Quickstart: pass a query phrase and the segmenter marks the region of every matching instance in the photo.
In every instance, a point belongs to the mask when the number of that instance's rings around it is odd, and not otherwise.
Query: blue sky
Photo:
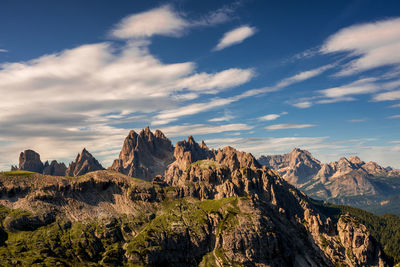
[[[161,129],[174,143],[191,135],[215,148],[230,145],[255,155],[285,153],[296,147],[307,149],[323,162],[336,160],[343,156],[359,155],[365,161],[373,160],[385,166],[400,167],[400,4],[396,1],[180,1],[35,1],[1,1],[0,6],[0,92],[2,99],[0,106],[0,170],[17,163],[19,151],[30,148],[40,153],[43,160],[57,159],[69,163],[84,146],[107,167],[117,156],[129,129],[139,130],[147,125],[154,129]]]

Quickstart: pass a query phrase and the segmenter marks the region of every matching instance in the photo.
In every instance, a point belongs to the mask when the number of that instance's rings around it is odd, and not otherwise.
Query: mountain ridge
[[[121,173],[109,170],[90,172],[76,178],[49,176],[32,173],[20,175],[16,172],[0,174],[0,204],[5,206],[1,231],[7,232],[8,237],[5,241],[9,250],[28,251],[11,255],[26,263],[30,259],[24,257],[30,250],[21,248],[20,243],[34,251],[37,250],[21,239],[23,229],[30,231],[34,235],[44,229],[54,232],[55,239],[36,241],[44,247],[58,247],[63,249],[52,253],[53,260],[67,264],[63,258],[86,263],[112,262],[122,264],[192,266],[202,265],[209,261],[226,265],[265,266],[291,265],[296,266],[331,266],[335,264],[387,266],[385,255],[380,245],[366,228],[349,215],[344,215],[335,223],[318,209],[308,197],[280,177],[275,171],[260,165],[250,153],[242,152],[230,147],[210,150],[203,141],[199,146],[191,136],[178,143],[174,149],[174,161],[166,167],[164,177],[156,177],[151,182],[126,176]],[[0,252],[4,262],[11,258],[0,244]],[[7,210],[25,209],[29,214]],[[70,236],[70,240],[63,244],[66,236]],[[47,261],[40,256],[38,262]],[[45,255],[39,251],[37,255]],[[76,236],[76,231],[82,234]]]
[[[387,167],[385,168],[372,161],[366,162],[362,161],[359,157],[355,156],[347,158],[343,157],[336,161],[328,163],[322,163],[316,159],[307,151],[299,149],[295,149],[291,152],[283,155],[263,156],[257,160],[262,164],[273,167],[281,174],[283,178],[312,197],[317,199],[326,200],[338,204],[347,204],[381,214],[385,212],[393,212],[400,215],[400,210],[397,206],[396,201],[396,195],[400,195],[400,170],[395,170]]]

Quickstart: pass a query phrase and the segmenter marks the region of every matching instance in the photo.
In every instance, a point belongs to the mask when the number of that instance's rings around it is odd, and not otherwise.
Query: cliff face
[[[78,154],[74,162],[71,162],[65,173],[66,176],[78,176],[86,174],[86,173],[98,170],[102,170],[104,169],[100,163],[84,148],[80,154]]]
[[[19,160],[19,170],[31,171],[33,172],[42,173],[44,167],[43,164],[40,159],[40,155],[34,151],[32,150],[24,150],[26,151],[20,153]]]
[[[108,169],[117,171],[130,176],[150,180],[158,175],[162,175],[167,167],[173,160],[173,148],[169,139],[160,131],[156,130],[154,134],[150,131],[149,127],[147,127],[138,134],[132,130],[127,137],[126,137],[118,159],[114,160],[113,165]]]

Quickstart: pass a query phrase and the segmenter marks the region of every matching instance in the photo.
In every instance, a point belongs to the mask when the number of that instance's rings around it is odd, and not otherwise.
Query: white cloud
[[[399,119],[400,118],[400,114],[398,115],[394,115],[387,117],[390,119]]]
[[[217,45],[214,50],[221,50],[225,48],[242,42],[246,39],[250,37],[255,34],[256,30],[256,28],[245,25],[232,30],[224,34],[224,35]]]
[[[224,89],[240,85],[249,81],[255,75],[253,69],[237,69],[233,68],[226,70],[222,71],[215,74],[211,74],[203,73],[196,74],[181,80],[177,85],[178,88],[189,89],[195,91],[201,91],[211,93],[215,93],[223,89]]]
[[[208,120],[210,122],[217,122],[228,121],[234,118],[234,116],[227,114],[223,115],[225,116],[220,117],[216,117]]]
[[[349,52],[358,57],[343,68],[339,75],[348,75],[362,71],[382,66],[400,64],[400,17],[391,19],[369,23],[361,24],[345,28],[330,36],[321,48],[322,53],[345,52]]]
[[[281,116],[280,114],[270,114],[257,118],[261,121],[270,121],[275,120]]]
[[[0,53],[7,53],[8,51],[9,50],[3,49],[0,48]]]
[[[154,35],[177,36],[181,35],[184,29],[189,26],[189,23],[176,12],[172,8],[170,5],[166,5],[142,13],[131,15],[125,18],[111,31],[111,36],[122,39],[127,39],[141,37],[150,37]]]
[[[155,120],[152,121],[152,125],[160,125],[168,123],[176,120],[181,117],[191,115],[197,114],[214,108],[224,106],[236,101],[232,98],[216,98],[208,102],[191,104],[174,109],[169,109],[159,112],[159,114],[155,116]]]
[[[293,103],[292,105],[299,108],[308,108],[312,106],[314,104],[310,101],[300,101],[302,102]]]
[[[351,95],[364,94],[373,93],[377,91],[381,90],[381,87],[374,83],[377,80],[373,78],[364,78],[366,79],[361,79],[349,84],[343,86],[326,89],[318,91],[320,93],[326,97],[333,98],[339,98]]]
[[[396,90],[398,91],[394,91],[382,93],[375,95],[373,98],[374,101],[385,101],[396,100],[400,100],[400,90]]]
[[[330,64],[320,67],[306,71],[301,72],[293,76],[284,79],[276,84],[275,88],[281,88],[286,87],[295,83],[296,83],[310,79],[321,74],[327,70],[332,68],[336,65],[334,64]]]
[[[264,127],[265,129],[270,130],[274,130],[291,129],[300,129],[305,128],[314,127],[317,125],[309,124],[296,124],[290,123],[288,124],[277,124]]]

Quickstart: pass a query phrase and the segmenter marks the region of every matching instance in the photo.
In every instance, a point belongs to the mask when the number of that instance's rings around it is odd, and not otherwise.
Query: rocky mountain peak
[[[19,160],[19,170],[23,170],[35,172],[40,173],[42,173],[44,165],[40,159],[40,155],[36,152],[32,150],[28,149],[20,153]]]
[[[141,130],[138,135],[135,131],[131,130],[125,139],[118,159],[115,159],[110,169],[123,173],[129,176],[150,180],[158,175],[163,175],[166,168],[173,160],[173,148],[171,142],[160,130],[156,130],[154,134],[153,133],[148,126],[146,128]]]
[[[86,173],[98,170],[102,170],[104,169],[100,163],[94,158],[92,154],[87,151],[85,147],[79,155],[79,152],[75,160],[76,161],[71,162],[65,173],[66,176],[80,176],[86,174]]]
[[[359,166],[365,163],[357,156],[352,156],[351,158],[350,156],[348,160],[355,165],[357,165]]]
[[[311,153],[305,150],[302,150],[298,148],[294,148],[290,153],[282,155],[262,156],[257,160],[261,164],[278,171],[286,180],[293,184],[297,186],[303,184],[311,179],[321,168],[321,163],[311,155]]]
[[[203,139],[200,145],[200,148],[205,149],[209,149],[205,142],[204,141]]]

